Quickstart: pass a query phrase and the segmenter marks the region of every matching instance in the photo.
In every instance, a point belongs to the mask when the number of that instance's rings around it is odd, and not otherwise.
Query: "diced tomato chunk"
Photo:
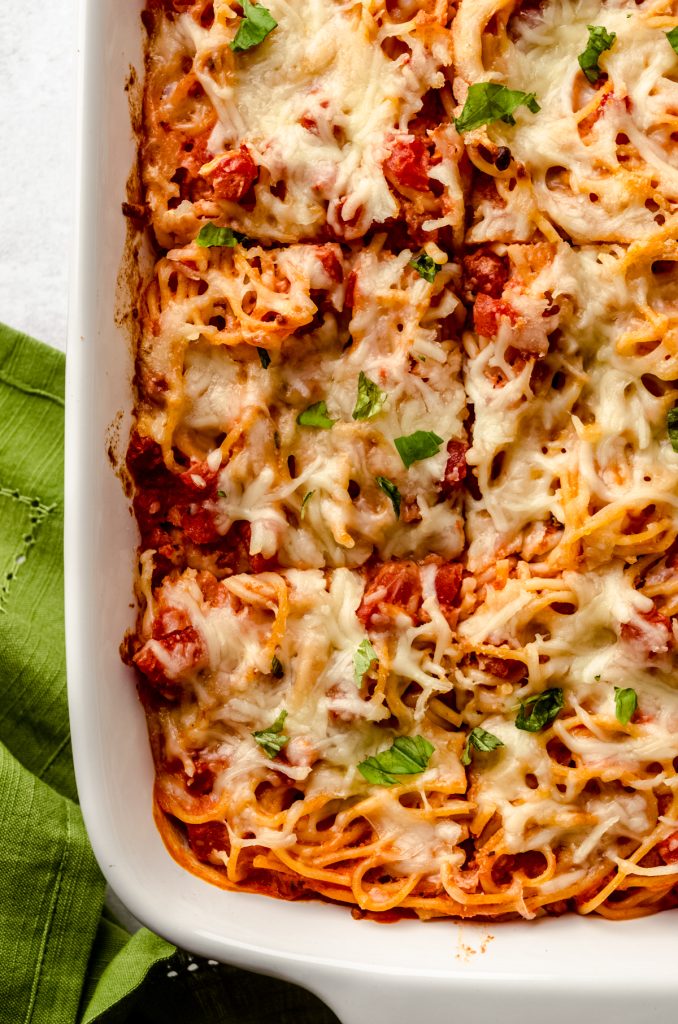
[[[429,191],[429,154],[425,143],[423,139],[416,137],[408,141],[397,139],[393,142],[388,156],[384,162],[384,169],[388,176],[398,185],[420,191]]]
[[[127,466],[133,478],[141,480],[165,468],[160,447],[151,437],[141,435],[135,430],[130,437],[126,458]]]
[[[210,860],[212,854],[216,851],[229,853],[230,849],[230,840],[226,826],[219,822],[206,822],[186,825],[189,843],[192,851],[199,860],[206,861]]]
[[[478,661],[479,667],[484,671],[496,677],[507,680],[511,682],[516,682],[526,675],[526,667],[521,661],[490,656],[479,656]]]
[[[163,694],[170,697],[176,696],[180,690],[180,680],[187,671],[199,665],[206,657],[206,649],[200,634],[191,626],[165,634],[148,641],[135,656],[133,660],[137,667],[151,683]],[[163,654],[157,649],[162,648]]]
[[[509,276],[508,263],[507,258],[497,255],[489,249],[480,249],[475,252],[463,257],[464,277],[465,282],[470,291],[485,294],[495,298],[500,298]]]
[[[317,120],[313,117],[307,114],[303,114],[299,120],[299,124],[312,134],[319,136],[319,132]]]
[[[678,862],[678,831],[671,834],[665,839],[659,843],[657,849],[662,859],[666,864],[670,864]]]
[[[171,472],[165,464],[160,447],[153,439],[134,433],[130,439],[127,455],[128,468],[138,487],[134,497],[134,509],[141,533],[143,547],[159,550],[172,541],[167,530],[180,525],[191,542],[202,545],[219,542],[221,538],[216,529],[211,513],[204,508],[195,509],[195,505],[216,499],[217,483],[217,472],[210,470],[205,462],[193,461],[189,467],[179,473]]]
[[[330,281],[341,282],[343,278],[343,268],[337,253],[336,245],[326,245],[324,246],[319,246],[316,250],[317,257]]]
[[[187,537],[194,543],[200,545],[213,543],[219,540],[220,536],[215,525],[212,513],[204,508],[199,508],[194,512],[187,512],[182,515],[182,528]]]
[[[467,473],[466,454],[469,444],[452,438],[447,445],[448,457],[443,478],[439,486],[442,493],[445,497],[450,497],[465,478]]]
[[[364,625],[379,628],[386,625],[400,612],[404,612],[412,618],[416,619],[422,600],[422,588],[419,568],[414,562],[405,561],[389,563],[381,566],[373,579],[368,583],[361,603],[357,611],[357,616]]]
[[[209,469],[206,463],[197,461],[192,463],[190,467],[178,476],[178,479],[189,494],[195,495],[195,497],[202,499],[215,496],[217,473]]]
[[[506,318],[512,325],[516,323],[518,315],[515,309],[508,303],[501,299],[496,299],[489,295],[482,293],[477,296],[474,305],[474,326],[478,334],[487,338],[494,338],[498,334],[501,318]]]
[[[457,563],[447,563],[438,568],[435,579],[435,585],[436,595],[440,604],[444,606],[452,606],[457,598],[460,592],[463,575],[463,569],[461,565]]]
[[[352,309],[355,301],[355,290],[357,277],[355,271],[351,271],[347,280],[345,292],[344,304],[347,309]]]
[[[152,633],[154,639],[161,639],[166,635],[185,630],[190,627],[190,621],[186,612],[183,609],[170,606],[159,609],[153,622]]]
[[[666,653],[673,644],[673,637],[670,619],[653,607],[650,611],[639,616],[641,622],[629,622],[621,625],[621,638],[631,644],[645,655]]]
[[[258,177],[258,169],[246,146],[242,146],[239,150],[227,153],[218,163],[210,175],[215,196],[220,199],[235,202],[240,201],[250,189]]]
[[[134,432],[131,436],[127,452],[127,466],[133,478],[146,492],[162,492],[164,508],[181,503],[187,504],[197,499],[214,498],[216,494],[217,472],[210,470],[206,462],[193,461],[188,468],[179,473],[171,472],[165,464],[160,446],[153,439]]]

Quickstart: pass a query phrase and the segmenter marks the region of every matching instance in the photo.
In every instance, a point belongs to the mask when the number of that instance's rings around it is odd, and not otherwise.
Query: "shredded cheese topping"
[[[387,180],[385,166],[395,145],[412,143],[411,123],[422,108],[424,94],[446,88],[445,72],[451,62],[451,39],[445,25],[447,3],[431,3],[412,9],[408,18],[367,0],[312,0],[300,6],[287,0],[271,0],[268,8],[279,25],[265,42],[246,54],[234,55],[229,46],[235,34],[236,9],[231,0],[216,0],[213,22],[206,28],[191,10],[159,25],[152,50],[147,107],[151,156],[147,166],[147,183],[159,237],[188,240],[200,218],[232,217],[255,237],[288,242],[316,237],[326,228],[346,239],[361,237],[369,227],[399,216],[403,194]],[[201,133],[206,159],[199,169],[204,185],[224,154],[245,148],[258,168],[254,207],[250,212],[206,193],[184,198],[173,179],[171,159],[162,137],[165,123],[184,131],[189,103],[189,134]],[[429,196],[428,209],[421,211],[423,231],[460,226],[464,213],[452,133],[436,124],[433,137],[438,161],[431,174],[447,195],[442,207]]]

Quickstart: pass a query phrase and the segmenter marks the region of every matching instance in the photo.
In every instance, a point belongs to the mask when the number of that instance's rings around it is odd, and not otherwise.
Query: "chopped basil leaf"
[[[336,421],[329,417],[326,403],[324,400],[313,404],[298,415],[297,422],[299,425],[323,429],[330,429]]]
[[[274,655],[271,664],[271,674],[277,678],[281,678],[284,674],[284,668],[282,664],[277,655]]]
[[[276,719],[267,729],[253,732],[252,734],[257,743],[261,746],[270,758],[274,758],[290,739],[282,731],[287,714],[287,710],[282,710]]]
[[[524,105],[533,113],[539,112],[540,108],[534,93],[527,93],[516,90],[511,90],[497,83],[477,83],[470,86],[461,115],[455,119],[455,126],[460,133],[469,131],[498,120],[511,124],[516,124],[512,114],[519,106]]]
[[[377,476],[376,481],[378,485],[391,501],[396,518],[399,519],[401,504],[401,495],[397,486],[387,478],[382,476]]]
[[[277,450],[280,450],[281,446],[281,440],[280,433],[276,430],[273,435],[274,445]]]
[[[314,490],[307,492],[302,501],[300,512],[300,518],[302,521],[305,517],[306,506],[310,499],[311,499],[315,492]]]
[[[674,51],[678,54],[678,26],[665,33],[666,37]]]
[[[616,33],[607,31],[603,26],[587,26],[589,37],[586,48],[578,57],[578,62],[588,81],[593,84],[597,81],[602,73],[598,61],[603,52],[611,48],[616,38]]]
[[[222,490],[218,490],[217,493],[218,497],[222,498],[226,498],[227,497],[226,492]]]
[[[406,468],[410,467],[415,462],[423,460],[438,454],[443,439],[431,431],[415,431],[413,434],[396,438],[394,444]]]
[[[364,676],[374,662],[378,660],[377,655],[369,639],[365,638],[359,645],[354,655],[354,673],[356,685],[361,688]]]
[[[261,365],[264,370],[268,369],[271,362],[271,358],[270,355],[266,349],[257,346],[257,351],[260,361]]]
[[[615,687],[615,714],[617,719],[620,723],[625,725],[629,722],[636,710],[638,705],[638,700],[636,691],[631,688],[621,688]]]
[[[410,261],[409,266],[413,267],[421,277],[432,284],[436,275],[441,268],[427,253],[422,253]]]
[[[530,732],[538,732],[542,730],[555,719],[564,705],[563,692],[561,688],[550,688],[521,702],[515,722],[515,726],[519,729]]]
[[[479,727],[475,727],[469,734],[461,757],[461,763],[464,765],[469,765],[471,761],[471,747],[480,752],[488,752],[504,745],[503,741],[491,733]]]
[[[667,424],[668,436],[674,452],[678,452],[678,405],[668,411],[667,420]]]
[[[431,756],[435,748],[428,740],[421,736],[413,737],[396,737],[390,748],[374,756],[369,757],[358,765],[358,770],[369,783],[392,786],[398,782],[397,776],[418,774],[427,768]]]
[[[199,247],[213,247],[217,246],[234,247],[239,243],[247,247],[250,242],[247,236],[228,227],[220,227],[210,222],[202,227],[197,237],[196,242]]]
[[[352,414],[353,420],[366,420],[374,417],[379,413],[387,397],[386,393],[381,391],[377,384],[368,378],[364,372],[360,371],[359,375],[357,397],[355,407]]]
[[[253,4],[248,0],[241,0],[243,9],[244,19],[240,24],[236,35],[229,47],[235,52],[244,52],[260,44],[278,24],[267,8],[260,4]]]

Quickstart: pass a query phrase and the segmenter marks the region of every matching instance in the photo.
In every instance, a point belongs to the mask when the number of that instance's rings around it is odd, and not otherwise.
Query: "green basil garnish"
[[[252,734],[257,743],[261,746],[270,758],[274,758],[286,744],[290,738],[283,733],[283,727],[287,714],[287,710],[282,710],[276,719],[267,729],[253,732]]]
[[[284,672],[284,668],[282,664],[277,655],[274,655],[272,659],[271,666],[271,673],[274,677],[279,678],[283,677]]]
[[[426,769],[435,747],[422,736],[412,737],[403,736],[395,739],[391,747],[374,756],[369,757],[358,765],[358,770],[368,782],[380,785],[394,785],[399,781],[397,776],[418,774]]]
[[[480,752],[487,752],[492,751],[504,745],[503,741],[491,733],[479,727],[475,727],[469,734],[461,757],[461,763],[466,766],[471,763],[471,747]]]
[[[611,48],[616,38],[616,32],[608,32],[603,26],[592,26],[587,26],[589,36],[586,48],[578,57],[578,63],[590,83],[595,84],[601,75],[601,71],[598,61],[602,53]]]
[[[300,512],[300,518],[302,521],[305,517],[306,506],[316,491],[313,490],[306,493],[302,501]]]
[[[540,109],[535,94],[509,89],[497,83],[477,83],[470,86],[461,115],[455,119],[455,126],[460,133],[469,131],[498,120],[515,125],[513,114],[518,107],[524,105],[533,113],[538,113]]]
[[[278,24],[267,8],[260,4],[253,4],[248,0],[241,0],[242,4],[244,17],[239,26],[235,37],[229,47],[235,52],[245,52],[259,45]]]
[[[431,431],[415,431],[413,434],[396,438],[394,444],[406,468],[408,468],[415,462],[423,460],[433,456],[439,452],[443,439]]]
[[[313,427],[319,429],[330,429],[336,421],[329,417],[326,403],[324,400],[313,404],[297,416],[297,424],[304,426]]]
[[[621,688],[615,687],[615,714],[617,719],[620,723],[625,725],[629,722],[636,710],[638,705],[638,700],[636,691],[631,688]]]
[[[678,452],[678,406],[674,406],[668,413],[667,418],[667,428],[668,436],[674,452]]]
[[[397,486],[387,478],[382,476],[377,476],[376,481],[378,485],[390,499],[392,504],[396,519],[399,519],[401,504],[401,495]]]
[[[540,732],[555,719],[564,705],[563,688],[550,688],[521,702],[515,722],[516,728],[530,732]]]
[[[365,638],[359,645],[354,655],[354,675],[356,684],[360,689],[365,674],[373,663],[378,660],[377,655],[369,639]]]
[[[196,239],[196,245],[207,248],[214,247],[234,247],[238,244],[244,244],[247,248],[251,240],[245,235],[228,227],[220,227],[210,222],[202,227]]]
[[[427,253],[422,253],[410,261],[409,266],[413,267],[421,277],[429,283],[433,283],[436,275],[441,268]]]
[[[387,397],[386,393],[380,390],[377,384],[368,378],[364,372],[360,371],[359,375],[357,397],[352,416],[353,420],[366,420],[374,417],[379,413]]]

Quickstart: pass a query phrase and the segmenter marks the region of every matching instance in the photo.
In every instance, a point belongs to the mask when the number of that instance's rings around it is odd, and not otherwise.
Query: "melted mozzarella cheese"
[[[354,277],[354,300],[351,321],[339,327],[330,296],[318,328],[299,339],[282,337],[280,354],[271,347],[271,363],[265,369],[252,350],[255,314],[245,314],[237,289],[257,289],[257,329],[287,334],[310,319],[315,286],[331,286],[322,262],[324,254],[339,262],[338,247],[293,246],[286,250],[251,249],[242,257],[203,257],[196,249],[176,250],[158,271],[161,282],[183,273],[187,263],[197,260],[202,286],[197,288],[189,265],[185,291],[177,284],[148,337],[147,378],[172,375],[179,348],[183,351],[180,394],[172,405],[150,404],[141,428],[171,451],[174,445],[211,460],[225,436],[235,439],[226,459],[219,456],[219,499],[206,505],[220,534],[225,535],[237,520],[251,524],[249,553],[304,568],[363,564],[375,550],[382,559],[412,556],[421,558],[433,551],[450,560],[458,555],[464,542],[458,497],[440,497],[450,440],[463,438],[465,409],[458,344],[448,325],[460,322],[461,305],[449,285],[458,271],[435,246],[432,251],[442,267],[431,284],[409,266],[414,254],[407,249],[396,256],[381,250],[383,238],[351,258],[347,269]],[[417,431],[434,431],[442,440],[437,453],[405,468],[394,442]],[[384,398],[375,414],[361,421],[353,418],[361,372],[378,387]],[[298,424],[300,413],[322,400],[334,425],[327,431]],[[383,476],[397,486],[408,509],[408,521],[396,520],[392,503],[376,481]],[[261,316],[269,308],[276,311],[276,319]],[[246,444],[235,441],[244,432]]]
[[[140,589],[146,603],[138,638],[150,685],[172,683],[156,716],[163,759],[180,764],[189,783],[207,764],[215,776],[212,794],[233,846],[291,852],[303,830],[354,835],[383,874],[424,879],[435,893],[477,892],[488,863],[493,884],[480,896],[501,908],[503,855],[543,852],[546,882],[517,873],[515,908],[529,917],[540,911],[545,893],[566,900],[615,869],[629,870],[631,850],[676,828],[659,810],[676,791],[678,630],[661,599],[673,596],[672,546],[678,530],[678,457],[667,435],[667,415],[678,399],[678,318],[676,292],[678,176],[671,151],[676,124],[676,58],[662,30],[668,16],[617,0],[548,0],[536,10],[489,0],[463,0],[456,20],[457,100],[476,82],[493,81],[537,94],[541,111],[517,110],[515,126],[500,120],[465,136],[467,154],[488,174],[487,154],[510,147],[512,165],[478,196],[467,241],[487,244],[509,271],[500,296],[481,282],[474,329],[458,339],[466,322],[460,269],[431,241],[423,250],[437,267],[432,283],[414,270],[413,256],[390,230],[363,246],[346,243],[399,213],[400,203],[383,167],[394,142],[411,142],[410,125],[432,88],[452,115],[444,73],[450,62],[446,4],[385,4],[372,0],[266,0],[278,27],[259,47],[235,56],[228,47],[241,14],[230,0],[217,0],[209,28],[187,13],[164,21],[154,43],[155,72],[165,60],[169,80],[158,101],[186,112],[171,131],[209,137],[212,155],[246,146],[257,164],[256,203],[237,208],[183,195],[178,175],[167,237],[194,237],[201,218],[244,225],[260,241],[339,236],[344,244],[174,248],[159,264],[148,296],[142,362],[141,435],[158,441],[168,467],[188,478],[226,550],[234,524],[249,523],[249,555],[270,559],[283,570],[212,578],[193,569],[172,573],[153,591],[153,552],[144,553]],[[426,131],[437,152],[429,177],[440,184],[442,216],[418,224],[424,232],[459,226],[461,142],[451,123]],[[370,785],[360,763],[387,750],[396,736],[426,737],[434,751],[422,771]],[[606,79],[590,89],[578,68],[589,25],[604,25],[616,38],[599,59]],[[562,691],[563,709],[534,733],[516,727],[518,708],[547,690]],[[446,467],[472,430],[466,461],[475,474],[463,515]],[[439,451],[405,468],[394,441],[417,431],[436,432]],[[361,601],[385,561],[384,612],[365,624]],[[361,373],[382,395],[373,416],[354,419]],[[421,605],[406,614],[409,580],[395,559],[417,560]],[[188,54],[201,87],[182,107],[179,84]],[[323,402],[332,425],[326,430],[299,422],[300,414]],[[160,780],[167,790],[202,801],[171,767]],[[389,878],[364,882],[377,909],[387,909]],[[445,588],[468,541],[461,591],[448,602]],[[634,689],[638,712],[620,721],[616,692]],[[268,786],[294,797],[288,813],[270,813]],[[187,458],[206,466],[218,479],[203,502],[207,472],[183,472]],[[362,677],[355,656],[367,639],[376,656]],[[282,753],[258,741],[278,720]],[[501,741],[490,751],[472,740],[475,727]],[[149,160],[145,175],[154,214],[154,182],[158,168]],[[378,480],[398,487],[400,518]],[[674,871],[640,864],[638,874]],[[473,856],[460,846],[472,831]]]
[[[678,89],[675,78],[678,60],[652,13],[622,0],[550,0],[538,11],[514,15],[506,48],[496,63],[484,69],[477,57],[473,32],[483,30],[483,14],[468,0],[461,7],[462,25],[457,27],[458,59],[467,82],[493,80],[526,92],[534,92],[542,109],[535,115],[520,109],[515,129],[496,122],[486,132],[499,145],[508,145],[517,160],[527,168],[531,185],[519,188],[519,195],[505,207],[488,203],[472,232],[473,242],[493,238],[528,239],[535,228],[542,228],[544,215],[577,242],[642,239],[675,214],[678,201],[678,171],[670,155]],[[610,49],[600,54],[599,65],[608,78],[599,94],[584,78],[577,60],[588,43],[588,26],[602,26],[616,36]],[[504,196],[506,182],[499,180],[499,192]]]
[[[553,734],[585,770],[600,782],[593,791],[583,790],[577,770],[564,771],[550,757],[543,736],[515,728],[515,697],[511,697],[503,713],[483,718],[483,727],[502,740],[504,747],[494,752],[474,778],[478,807],[486,817],[496,811],[500,816],[509,851],[515,853],[547,846],[570,845],[574,864],[583,864],[599,856],[600,847],[613,845],[616,839],[641,839],[653,828],[644,791],[667,776],[655,774],[651,783],[642,779],[646,765],[659,762],[670,764],[676,752],[675,732],[678,721],[678,692],[675,686],[672,659],[633,655],[639,641],[625,637],[623,626],[642,623],[653,604],[633,588],[619,565],[596,575],[565,574],[569,595],[551,590],[554,602],[567,597],[580,611],[570,615],[551,611],[542,604],[549,582],[526,589],[526,579],[489,592],[486,605],[460,626],[460,631],[476,644],[491,636],[494,641],[533,648],[538,656],[530,660],[528,683],[535,693],[553,686],[562,687],[569,715],[562,714],[552,723]],[[635,687],[644,721],[626,729],[615,718],[615,687]],[[629,785],[619,785],[620,773],[626,771]],[[524,643],[536,631],[536,639]]]
[[[564,243],[553,246],[547,259],[534,247],[509,246],[506,251],[515,271],[504,290],[504,300],[529,322],[544,323],[543,313],[549,302],[555,313],[546,320],[555,331],[543,362],[531,359],[511,365],[505,361],[506,341],[500,334],[481,347],[474,337],[467,340],[466,389],[475,409],[473,443],[466,460],[477,468],[482,498],[471,513],[470,565],[479,569],[498,554],[534,547],[536,556],[550,552],[559,543],[565,526],[562,564],[568,565],[570,537],[582,538],[592,563],[608,558],[620,541],[629,516],[653,504],[670,528],[677,529],[678,461],[666,437],[666,414],[678,395],[670,381],[678,366],[672,351],[678,325],[675,303],[667,299],[672,285],[649,272],[653,253],[674,253],[667,236],[625,251],[621,246],[572,248]],[[530,530],[540,520],[552,523],[540,539]],[[539,258],[538,273],[524,271],[531,254]],[[599,522],[590,522],[593,510],[600,510]],[[654,387],[653,378],[668,382]],[[550,558],[557,565],[558,549]],[[547,383],[559,379],[557,389]],[[517,343],[512,331],[507,341]]]
[[[218,117],[210,141],[210,150],[217,154],[246,145],[264,176],[255,189],[257,201],[253,215],[246,218],[256,236],[287,240],[313,236],[326,220],[338,233],[358,237],[373,223],[380,223],[397,214],[399,207],[384,177],[383,164],[394,138],[409,140],[408,123],[421,107],[424,93],[444,86],[443,68],[450,63],[450,46],[444,28],[432,24],[422,31],[422,19],[380,24],[370,11],[370,3],[349,4],[342,0],[313,0],[302,7],[287,0],[271,0],[268,7],[278,26],[262,44],[233,58],[228,47],[234,31],[230,4],[222,5],[211,28],[202,28],[188,12],[176,22],[188,51],[195,54],[196,73]],[[385,53],[393,36],[401,44],[401,54],[393,60]],[[269,187],[284,182],[284,194]]]
[[[414,814],[396,801],[380,801],[368,817],[379,838],[388,848],[392,859],[386,862],[387,867],[398,873],[418,873],[435,876],[439,874],[441,861],[456,866],[463,864],[464,854],[457,844],[464,837],[462,827],[454,821],[435,821],[426,812]]]
[[[162,714],[162,725],[167,751],[182,761],[190,777],[193,772],[191,758],[196,750],[217,775],[213,790],[232,807],[228,819],[232,835],[253,834],[260,844],[276,848],[290,844],[291,830],[284,824],[275,835],[261,828],[251,795],[269,767],[303,784],[308,795],[329,792],[337,799],[364,792],[366,784],[356,767],[366,757],[387,747],[389,733],[378,725],[390,716],[381,696],[371,696],[356,681],[354,656],[367,634],[356,613],[363,594],[363,580],[356,574],[340,568],[328,580],[318,571],[289,570],[285,575],[234,576],[220,584],[222,597],[209,603],[202,595],[195,571],[189,569],[178,579],[166,580],[156,594],[147,627],[152,632],[154,610],[161,608],[183,612],[209,650],[209,670],[196,670],[185,697]],[[463,829],[454,822],[436,821],[428,814],[420,815],[417,836],[399,834],[398,824],[412,817],[398,802],[398,798],[376,799],[372,822],[380,839],[388,844],[394,863],[424,873],[436,872],[441,857],[457,864],[464,856],[455,848]],[[288,713],[283,728],[288,741],[286,759],[273,761],[252,734],[270,726],[283,709]],[[271,636],[281,599],[281,586],[287,595],[285,630],[275,647],[283,672],[282,678],[271,678]],[[406,617],[398,628],[411,655],[403,670],[432,659],[424,649],[424,633],[413,636]],[[441,745],[441,768],[431,768],[421,776],[422,786],[442,772],[463,789],[463,771],[455,754],[445,756]],[[389,658],[384,640],[378,636],[373,639],[379,658]],[[431,596],[428,605],[435,614]]]

